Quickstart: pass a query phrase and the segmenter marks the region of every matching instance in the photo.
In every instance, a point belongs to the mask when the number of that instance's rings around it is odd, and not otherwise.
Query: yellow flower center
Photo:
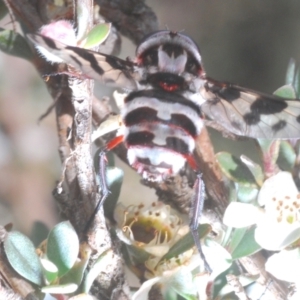
[[[172,234],[170,229],[169,231],[169,227],[162,223],[158,218],[154,218],[142,216],[138,216],[140,217],[130,218],[126,221],[125,226],[128,226],[131,230],[136,241],[142,242],[146,244],[150,242],[158,235],[158,243],[163,243],[164,241],[168,242],[171,238]]]

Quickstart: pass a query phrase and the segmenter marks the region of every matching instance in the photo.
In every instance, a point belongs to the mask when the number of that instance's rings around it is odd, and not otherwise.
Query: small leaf
[[[49,233],[49,230],[47,226],[43,223],[39,221],[35,221],[33,224],[31,232],[29,238],[30,236],[30,239],[37,248],[41,243],[41,242],[45,240],[47,237]]]
[[[19,34],[13,31],[0,28],[0,50],[7,54],[23,58],[27,60],[32,60],[33,58],[33,53],[25,39]]]
[[[86,39],[83,48],[84,48],[88,49],[99,45],[103,43],[108,36],[111,28],[111,23],[102,23],[104,24],[99,24],[92,28],[92,29],[88,34],[86,37]]]
[[[299,71],[299,67],[295,60],[296,59],[291,58],[287,69],[286,78],[286,85],[291,85],[293,88],[295,92],[296,96],[290,99],[295,99],[300,97],[300,90]]]
[[[0,20],[4,18],[8,13],[8,11],[7,7],[4,2],[5,1],[0,0]]]
[[[84,1],[78,1],[77,3],[76,1],[77,7],[76,6],[77,26],[77,39],[81,41],[86,34],[89,22],[90,14],[89,10],[87,8],[86,2]]]
[[[250,171],[240,159],[227,152],[221,152],[215,155],[219,164],[224,175],[235,182],[236,182],[244,184],[248,184],[255,187],[256,183],[255,179],[253,175]]]
[[[266,176],[266,177],[270,177],[278,172],[278,167],[276,163],[279,153],[280,146],[280,142],[281,141],[277,140],[257,139],[256,141],[258,144],[262,152],[262,159],[264,172]]]
[[[262,186],[264,179],[264,175],[262,169],[260,165],[254,162],[249,158],[244,155],[241,155],[240,160],[245,164],[252,174],[255,179],[257,184],[260,186]]]
[[[255,188],[251,186],[242,184],[237,184],[237,195],[239,202],[245,203],[249,203],[253,202],[256,198],[258,194],[258,188]]]
[[[58,268],[59,271],[58,276],[60,277],[69,271],[73,266],[77,258],[79,250],[79,242],[78,237],[75,230],[69,221],[65,221],[60,223],[53,228],[48,237],[47,248],[47,255],[48,259],[52,261]]]
[[[245,232],[240,242],[235,248],[232,253],[232,259],[234,260],[251,255],[261,250],[261,246],[257,243],[254,237],[254,233],[256,228],[257,227],[253,226]]]
[[[286,85],[294,85],[295,74],[296,70],[296,63],[295,59],[291,58],[288,65],[286,75],[285,81]]]
[[[240,270],[237,264],[231,264],[229,268],[216,277],[214,281],[213,291],[213,295],[212,299],[218,299],[218,294],[219,296],[220,291],[222,291],[224,287],[228,286],[227,280],[226,279],[226,275],[229,274],[239,274],[240,272]],[[232,300],[232,298],[228,297],[223,299],[221,300]],[[233,290],[231,289],[227,292],[229,293]]]
[[[286,141],[281,141],[280,145],[279,154],[278,156],[277,163],[281,170],[286,171],[292,172],[294,166],[296,162],[296,159],[297,157],[294,149],[290,143]]]
[[[106,173],[107,178],[107,182],[109,189],[111,192],[105,201],[103,205],[104,205],[104,209],[105,215],[108,219],[112,220],[115,207],[120,195],[122,185],[124,176],[124,172],[122,169],[115,167],[108,167]]]
[[[240,243],[243,237],[247,231],[249,229],[246,227],[242,228],[236,228],[233,232],[231,237],[231,241],[227,249],[231,254],[234,250]]]
[[[299,99],[300,95],[300,80],[299,75],[300,77],[299,71],[300,73],[299,68],[297,68],[297,71],[295,77],[295,81],[293,86],[295,90],[296,94],[296,98]]]
[[[111,260],[113,258],[113,254],[111,250],[108,250],[104,252],[91,267],[89,271],[85,277],[85,279],[82,286],[82,292],[87,293],[88,293],[93,283],[96,278],[103,270],[103,269],[107,267],[107,262]]]
[[[43,293],[52,294],[69,294],[75,292],[78,288],[79,287],[75,284],[71,283],[70,284],[60,285],[52,285],[43,287],[41,290]]]
[[[54,264],[50,261],[46,259],[41,259],[41,263],[43,268],[45,277],[46,277],[47,283],[50,283],[57,279],[58,270],[55,264]]]
[[[9,232],[4,242],[4,247],[7,258],[13,268],[22,276],[36,285],[40,286],[44,284],[43,275],[43,271],[42,266],[40,260],[35,251],[34,245],[32,243],[26,236],[18,232]]]
[[[273,94],[280,97],[287,99],[296,99],[296,92],[294,88],[291,84],[287,84],[289,85],[285,85],[277,89]]]
[[[121,126],[121,117],[118,113],[118,115],[111,115],[103,122],[100,125],[92,134],[92,142],[96,141],[99,138],[113,131],[117,131]]]
[[[127,252],[127,256],[130,261],[130,263],[136,266],[136,265],[143,264],[151,255],[147,252],[141,248],[136,246],[130,245],[124,243],[124,246]]]
[[[83,260],[82,260],[75,262],[75,263],[71,270],[64,275],[64,276],[60,278],[60,282],[61,284],[74,283],[78,285],[79,286],[80,285],[85,271],[89,260],[88,258]]]
[[[169,252],[164,255],[161,259],[161,261],[170,259],[188,250],[194,246],[195,244],[191,232],[190,232],[184,236],[179,240],[170,248]],[[198,228],[199,238],[202,238],[208,234],[211,230],[211,226],[207,224],[200,224]]]

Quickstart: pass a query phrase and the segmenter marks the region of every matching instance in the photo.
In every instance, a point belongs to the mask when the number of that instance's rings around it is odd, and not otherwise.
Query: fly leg
[[[115,147],[120,144],[123,140],[123,136],[118,136],[109,142],[107,144],[100,152],[99,157],[99,183],[101,190],[101,197],[96,206],[88,222],[85,227],[84,232],[88,231],[93,221],[101,206],[102,206],[109,195],[111,193],[108,186],[106,174],[107,168],[107,161],[106,154]]]
[[[193,200],[190,213],[190,225],[189,223],[191,233],[193,237],[194,241],[195,244],[202,260],[203,260],[206,271],[210,273],[212,272],[212,270],[207,261],[202,248],[198,231],[198,222],[203,210],[204,201],[205,197],[205,186],[204,182],[202,178],[202,173],[197,173],[197,177],[195,183],[194,190],[195,188],[195,197]]]

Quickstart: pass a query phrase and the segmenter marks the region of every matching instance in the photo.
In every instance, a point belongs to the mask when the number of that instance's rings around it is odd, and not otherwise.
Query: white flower
[[[147,269],[145,276],[148,280],[144,282],[138,291],[133,296],[132,300],[144,300],[148,299],[148,294],[154,284],[158,284],[164,299],[169,297],[167,296],[172,294],[189,295],[196,297],[198,293],[197,288],[193,281],[193,277],[192,270],[199,266],[200,260],[199,254],[195,253],[193,249],[191,249],[169,260],[165,260],[160,262],[160,258],[153,257],[144,262]]]
[[[130,205],[126,207],[120,202],[116,207],[114,217],[117,223],[117,227],[116,231],[119,238],[128,245],[133,245],[155,256],[161,257],[168,252],[171,246],[189,231],[189,227],[183,223],[183,222],[168,205],[166,205],[160,202],[153,202],[149,204]]]
[[[207,299],[207,289],[217,276],[230,267],[231,263],[231,256],[224,248],[214,241],[208,239],[206,244],[202,244],[202,249],[209,263],[213,270],[212,274],[200,271],[203,267],[203,262],[198,252],[195,248],[189,250],[168,260],[162,260],[158,257],[149,258],[145,263],[147,270],[144,275],[147,280],[142,285],[138,291],[133,295],[133,300],[137,300],[148,299],[148,293],[154,284],[158,284],[165,299],[169,299],[168,296],[173,293],[178,294],[184,297],[188,295],[193,296],[187,299]]]
[[[291,250],[284,250],[271,256],[267,261],[265,265],[266,271],[267,271],[280,280],[296,283],[298,287],[300,283],[300,248],[296,248]]]
[[[265,181],[258,195],[258,204],[264,208],[258,207],[251,204],[232,202],[226,210],[223,221],[228,226],[239,228],[257,224],[255,232],[255,238],[257,242],[262,248],[275,251],[283,249],[300,238],[300,216],[299,212],[300,206],[300,195],[294,182],[291,174],[287,172],[280,172]]]

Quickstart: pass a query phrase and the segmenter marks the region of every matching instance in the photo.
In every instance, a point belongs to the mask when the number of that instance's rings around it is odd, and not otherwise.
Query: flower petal
[[[262,210],[259,208],[251,204],[242,203],[238,202],[231,202],[227,208],[224,215],[223,220],[224,224],[231,227],[240,228],[249,226],[254,224],[258,222],[262,215]]]
[[[213,240],[207,238],[205,243],[203,245],[203,251],[206,258],[213,271],[211,274],[210,278],[213,279],[226,270],[231,266],[232,262],[232,258],[230,253],[223,247],[219,244]]]
[[[258,197],[258,201],[259,205],[263,206],[265,205],[275,197],[278,199],[284,199],[287,195],[291,195],[293,196],[298,194],[299,193],[297,188],[292,177],[291,173],[287,172],[280,172],[266,180],[260,190]]]
[[[153,278],[148,280],[143,283],[137,292],[133,295],[132,300],[148,300],[148,294],[153,285],[161,280],[161,277],[155,277]]]
[[[297,248],[292,250],[284,250],[278,253],[271,256],[267,261],[265,266],[266,270],[278,279],[290,282],[298,282],[299,284],[300,278],[300,249]]]
[[[300,223],[286,224],[279,223],[275,221],[272,221],[267,219],[263,222],[259,222],[257,227],[255,231],[255,240],[262,248],[273,251],[277,251],[282,249],[286,247],[295,241],[300,238]]]

